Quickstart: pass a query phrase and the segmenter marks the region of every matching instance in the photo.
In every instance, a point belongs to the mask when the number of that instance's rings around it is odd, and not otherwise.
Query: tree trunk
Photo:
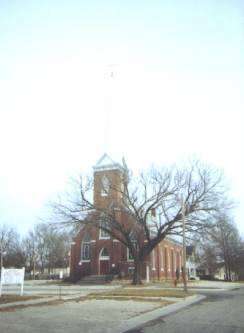
[[[142,284],[142,280],[141,276],[142,272],[142,262],[138,260],[135,260],[134,263],[134,271],[132,284],[135,285]]]
[[[229,265],[228,269],[229,277],[229,281],[231,281],[231,270]]]
[[[226,262],[224,263],[225,269],[225,280],[228,280],[228,272],[227,263]]]

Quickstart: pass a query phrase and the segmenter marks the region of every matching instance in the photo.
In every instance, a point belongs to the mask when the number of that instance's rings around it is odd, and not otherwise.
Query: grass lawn
[[[172,297],[183,298],[187,296],[193,295],[195,293],[191,292],[185,293],[184,291],[180,290],[176,290],[154,289],[137,289],[127,288],[129,289],[121,288],[123,289],[118,289],[104,292],[100,293],[94,293],[88,294],[89,298],[106,297],[129,297],[142,297],[140,298],[149,297],[153,297],[157,298],[162,297]]]
[[[12,303],[15,302],[22,301],[26,301],[35,299],[39,299],[43,297],[41,296],[27,296],[11,295],[2,295],[0,298],[0,304]]]

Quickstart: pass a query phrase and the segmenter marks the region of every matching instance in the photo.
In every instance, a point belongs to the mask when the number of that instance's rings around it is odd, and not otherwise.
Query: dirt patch
[[[11,295],[2,295],[0,298],[0,304],[12,303],[14,302],[23,301],[27,301],[36,299],[40,299],[43,297],[41,296],[27,296]]]

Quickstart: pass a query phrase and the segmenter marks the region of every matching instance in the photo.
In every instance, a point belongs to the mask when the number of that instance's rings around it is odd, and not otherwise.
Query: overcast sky
[[[190,155],[194,155],[223,169],[231,187],[231,193],[240,206],[235,210],[236,222],[244,235],[244,203],[243,96],[244,71],[243,62],[244,3],[240,0],[171,1],[87,1],[78,0],[60,1],[28,1],[0,0],[0,151],[1,155],[0,172],[0,223],[16,225],[19,231],[24,232],[42,216],[47,202],[65,188],[69,177],[80,172],[88,172],[106,150],[114,158],[124,155],[131,169],[146,168],[152,164],[163,165],[180,161]],[[114,71],[114,78],[108,78],[111,67]]]

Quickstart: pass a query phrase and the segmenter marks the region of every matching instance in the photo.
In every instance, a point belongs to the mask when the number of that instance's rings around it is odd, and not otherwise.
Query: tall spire
[[[111,138],[112,112],[116,111],[115,110],[114,107],[114,91],[115,81],[117,73],[116,69],[118,65],[112,64],[107,66],[105,73],[105,100],[104,121],[104,150],[105,152],[109,152],[109,147]]]

